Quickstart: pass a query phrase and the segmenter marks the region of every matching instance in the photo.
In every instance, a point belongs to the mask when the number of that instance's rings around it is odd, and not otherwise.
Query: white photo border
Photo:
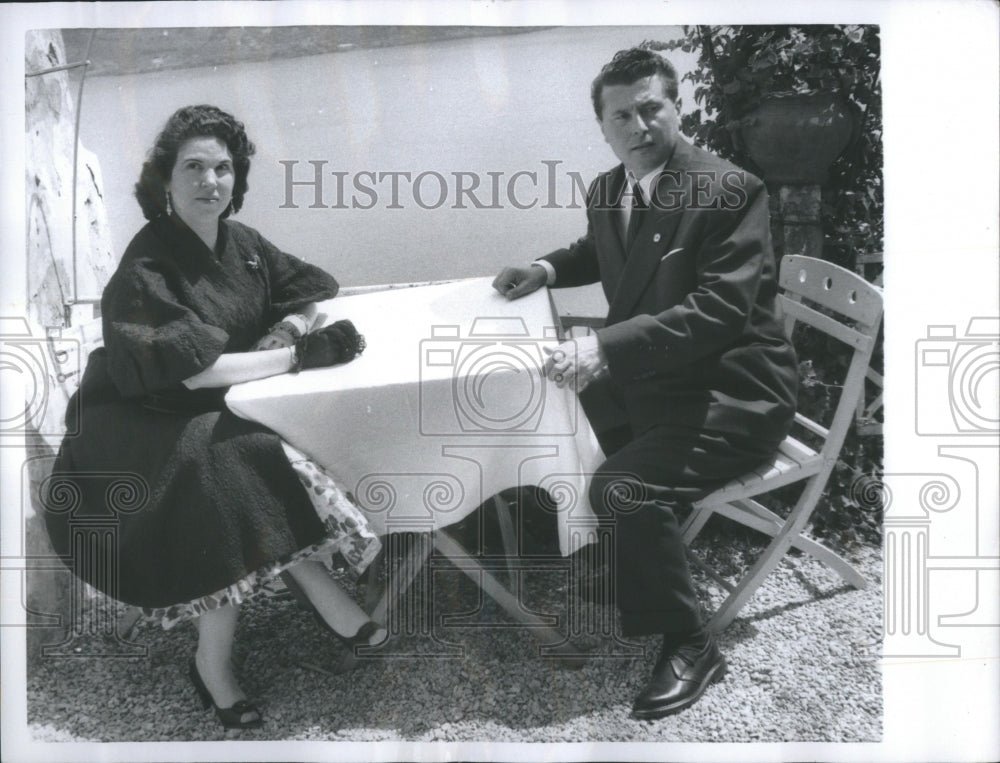
[[[884,122],[886,336],[886,375],[893,389],[886,402],[885,435],[887,483],[906,488],[912,476],[946,473],[969,441],[917,433],[914,414],[921,403],[915,354],[931,326],[953,326],[960,338],[971,319],[1000,317],[998,261],[998,172],[1000,165],[998,103],[998,9],[990,0],[969,2],[905,0],[791,3],[784,0],[751,3],[682,1],[614,3],[588,2],[383,2],[215,2],[10,4],[0,8],[3,59],[0,134],[3,174],[0,237],[3,271],[0,305],[4,314],[24,312],[24,250],[23,32],[31,28],[331,24],[574,25],[662,25],[692,23],[859,23],[881,25]],[[997,578],[987,563],[977,581],[984,606],[980,620],[949,631],[950,643],[960,649],[953,657],[932,657],[909,648],[909,642],[887,640],[883,676],[885,709],[883,742],[875,744],[612,744],[558,745],[370,743],[338,745],[337,758],[380,760],[509,759],[748,760],[986,760],[1000,758],[1000,696],[1000,635]],[[2,640],[4,760],[225,760],[329,759],[329,743],[260,743],[36,744],[26,735],[24,629],[5,627]],[[961,471],[963,498],[976,516],[997,516],[996,470]],[[17,505],[19,454],[2,448],[3,541],[19,536]],[[3,574],[2,606],[20,606],[19,575]],[[1000,556],[995,540],[968,556],[984,559]],[[16,405],[17,389],[4,387],[4,406]],[[932,603],[948,597],[945,588],[933,592]],[[942,586],[969,578],[943,576]],[[984,438],[976,446],[995,447],[995,438]]]

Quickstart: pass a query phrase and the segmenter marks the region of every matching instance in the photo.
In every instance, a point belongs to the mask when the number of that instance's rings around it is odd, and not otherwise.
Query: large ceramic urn
[[[860,121],[855,108],[839,95],[831,93],[817,93],[801,94],[790,93],[766,96],[756,110],[750,114],[751,122],[742,127],[741,133],[748,155],[760,170],[764,180],[770,184],[787,185],[825,185],[829,168],[853,140]]]

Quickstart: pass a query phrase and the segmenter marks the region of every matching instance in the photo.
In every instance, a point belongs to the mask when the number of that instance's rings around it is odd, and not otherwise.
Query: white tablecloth
[[[327,468],[352,492],[378,532],[428,531],[457,522],[497,492],[520,485],[540,485],[556,500],[551,509],[564,555],[591,541],[594,518],[585,494],[590,475],[604,457],[573,393],[541,378],[542,346],[558,344],[552,306],[545,289],[510,303],[491,288],[491,279],[479,278],[438,285],[396,289],[338,298],[319,304],[323,323],[349,317],[369,342],[364,354],[346,365],[277,376],[233,386],[225,400],[235,414],[262,423]]]

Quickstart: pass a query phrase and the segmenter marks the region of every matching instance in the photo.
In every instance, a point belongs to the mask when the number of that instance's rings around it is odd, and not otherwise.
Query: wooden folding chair
[[[773,537],[750,570],[734,586],[692,555],[694,562],[730,593],[709,621],[711,629],[724,630],[790,548],[796,548],[825,563],[856,589],[867,586],[864,577],[847,561],[817,541],[802,534],[825,489],[864,390],[865,379],[882,316],[883,302],[881,290],[853,272],[821,260],[792,254],[781,261],[779,283],[784,292],[778,296],[786,316],[786,330],[789,336],[798,320],[842,342],[853,351],[829,429],[797,412],[794,424],[823,441],[818,452],[790,434],[781,445],[777,456],[768,464],[737,479],[695,503],[692,512],[682,527],[683,539],[689,546],[715,512]],[[784,519],[755,499],[771,491],[803,480],[805,484],[795,505]],[[838,313],[838,318],[831,317],[828,312]]]
[[[864,391],[864,384],[882,315],[882,291],[859,275],[825,261],[792,254],[782,259],[778,281],[785,292],[778,296],[786,316],[786,330],[790,338],[797,320],[846,344],[853,352],[829,429],[797,412],[794,423],[823,441],[818,452],[792,435],[786,438],[772,462],[737,479],[695,503],[681,530],[688,548],[711,516],[716,513],[773,537],[752,568],[734,585],[690,552],[691,561],[730,593],[709,621],[711,629],[724,630],[790,548],[796,548],[825,563],[856,589],[866,587],[866,581],[851,564],[821,543],[802,534],[826,486]],[[755,500],[759,496],[800,481],[805,481],[800,497],[785,519]],[[582,328],[589,332],[604,325],[601,319],[578,316],[562,316],[563,329]],[[838,318],[830,317],[829,312],[838,313]],[[809,302],[827,312],[809,306]]]

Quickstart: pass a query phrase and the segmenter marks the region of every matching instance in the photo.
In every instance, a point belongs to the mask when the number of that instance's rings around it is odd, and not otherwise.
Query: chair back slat
[[[824,438],[828,437],[829,433],[828,428],[824,427],[816,422],[800,413],[795,413],[795,423],[803,427],[809,431]]]
[[[793,301],[781,293],[778,298],[786,315],[791,318],[808,324],[852,347],[864,348],[874,340],[866,334],[858,331],[800,302]]]
[[[857,274],[828,262],[798,255],[788,255],[782,259],[780,267],[779,284],[786,292],[800,296],[867,326],[875,325],[881,318],[883,301],[881,290]]]
[[[866,348],[855,348],[829,429],[829,434],[823,449],[824,458],[834,462],[838,456],[849,428],[853,424],[857,401],[863,391],[865,376],[871,357],[874,346],[874,338]]]
[[[864,387],[864,380],[874,348],[883,308],[882,291],[854,273],[831,263],[798,255],[790,255],[782,259],[779,280],[786,292],[778,296],[787,317],[792,321],[801,321],[851,347],[853,352],[822,449],[823,459],[832,467],[854,418],[855,409]],[[838,313],[856,324],[852,327],[808,305],[805,300]],[[798,423],[815,432],[823,427],[798,413]]]
[[[828,380],[832,383],[843,381],[829,429],[797,412],[795,423],[824,440],[819,452],[791,436],[785,438],[773,460],[761,467],[743,475],[693,504],[693,511],[680,530],[688,547],[715,512],[768,535],[773,539],[714,613],[708,627],[714,630],[725,629],[791,547],[802,550],[831,566],[850,584],[862,588],[866,580],[848,562],[830,550],[802,534],[828,482],[853,419],[857,401],[861,398],[882,315],[882,292],[853,273],[830,263],[801,256],[789,256],[782,260],[779,280],[783,290],[778,299],[785,313],[785,327],[791,339],[796,321],[801,321],[851,348],[851,359],[844,380]],[[795,504],[783,518],[750,498],[796,483],[804,485]]]

